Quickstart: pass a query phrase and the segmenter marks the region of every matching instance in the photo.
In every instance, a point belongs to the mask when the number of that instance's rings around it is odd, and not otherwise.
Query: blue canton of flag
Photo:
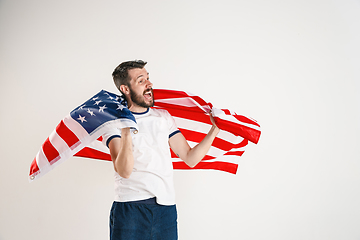
[[[127,119],[131,120],[136,123],[135,117],[133,115],[127,107],[127,103],[125,99],[121,96],[102,90],[87,101],[83,104],[75,109],[69,115],[75,120],[90,134],[100,126],[106,122],[113,120],[120,119]]]

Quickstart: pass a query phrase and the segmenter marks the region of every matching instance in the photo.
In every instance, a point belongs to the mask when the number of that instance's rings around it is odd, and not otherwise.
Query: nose
[[[146,83],[146,88],[147,88],[151,87],[151,89],[153,85],[151,81],[149,80],[147,80]]]

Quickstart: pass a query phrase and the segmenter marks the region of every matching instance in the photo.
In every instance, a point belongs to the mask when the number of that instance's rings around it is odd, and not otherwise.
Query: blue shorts
[[[113,203],[110,215],[110,240],[178,240],[177,225],[177,214],[176,205],[168,206],[160,205],[155,202],[155,198],[144,200],[145,201],[127,202],[115,202]]]

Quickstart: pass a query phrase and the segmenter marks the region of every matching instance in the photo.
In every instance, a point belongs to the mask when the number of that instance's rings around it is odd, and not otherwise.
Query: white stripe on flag
[[[41,148],[39,152],[37,153],[36,157],[36,161],[37,165],[40,170],[43,168],[47,168],[45,167],[51,164],[48,161],[48,160],[45,155],[42,148]]]
[[[94,141],[89,145],[86,147],[102,152],[108,154],[110,154],[110,152],[108,148],[100,141],[96,140],[97,141]]]
[[[66,126],[76,135],[79,140],[81,140],[86,137],[88,136],[88,134],[86,130],[76,121],[69,115],[63,119],[63,120]]]
[[[212,125],[204,123],[191,120],[183,118],[175,117],[173,117],[175,121],[178,128],[183,128],[189,130],[206,134],[208,133]],[[229,132],[223,130],[222,129],[216,137],[228,142],[230,142],[233,144],[237,144],[243,141],[243,138],[235,135]]]
[[[229,155],[224,155],[217,158],[208,160],[203,160],[200,162],[212,163],[216,162],[220,162],[229,163],[238,164],[239,162],[240,157],[239,156]],[[180,162],[184,162],[179,158],[172,158],[172,161],[175,163]]]
[[[170,104],[177,106],[188,107],[197,107],[204,111],[204,112],[208,112],[212,109],[207,105],[204,105],[206,106],[201,105],[193,99],[189,97],[184,97],[180,98],[176,98],[160,99],[156,99],[156,102],[158,102]]]
[[[64,152],[70,150],[68,145],[67,144],[57,133],[57,132],[54,131],[50,134],[49,139],[49,140],[55,149],[60,153],[60,157],[62,157],[64,156]]]
[[[243,122],[237,119],[232,115],[229,115],[225,114],[225,112],[219,109],[213,108],[213,112],[215,116],[221,116],[221,119],[229,121],[234,123],[237,124],[252,128],[260,131],[260,127],[256,125],[248,123]]]
[[[188,107],[194,107],[198,106],[194,103],[194,100],[188,97],[184,97],[180,98],[176,98],[160,99],[156,99],[156,102],[158,102],[170,104],[177,106]]]

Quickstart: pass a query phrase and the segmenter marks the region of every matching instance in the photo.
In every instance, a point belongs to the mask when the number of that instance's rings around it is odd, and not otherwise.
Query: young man
[[[109,148],[115,171],[115,198],[110,215],[110,239],[135,240],[157,239],[172,240],[177,239],[177,215],[175,203],[175,193],[173,183],[173,170],[169,146],[189,167],[194,167],[206,154],[219,131],[211,115],[210,117],[213,125],[207,135],[199,144],[192,148],[188,144],[184,137],[177,128],[173,119],[166,110],[152,109],[154,98],[152,90],[153,85],[149,79],[149,74],[144,67],[147,62],[139,61],[128,61],[120,64],[113,72],[114,83],[127,100],[128,107],[135,117],[140,131],[131,133],[130,128],[114,129],[103,135],[104,142]]]

